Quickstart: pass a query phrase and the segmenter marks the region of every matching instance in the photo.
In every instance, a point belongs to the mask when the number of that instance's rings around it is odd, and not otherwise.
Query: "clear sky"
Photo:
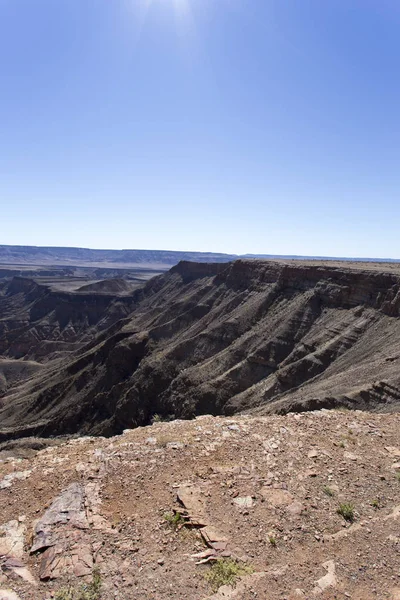
[[[135,248],[400,258],[400,3],[396,0],[0,0],[0,244],[62,245],[101,248]]]

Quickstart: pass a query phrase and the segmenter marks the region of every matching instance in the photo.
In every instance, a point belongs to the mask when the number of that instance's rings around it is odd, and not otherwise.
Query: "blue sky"
[[[400,77],[400,3],[391,0],[0,0],[0,243],[80,246],[98,248],[138,248],[345,256],[400,257]]]

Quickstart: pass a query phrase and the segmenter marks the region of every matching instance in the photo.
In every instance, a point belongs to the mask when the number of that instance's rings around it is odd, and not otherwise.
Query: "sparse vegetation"
[[[379,499],[375,499],[371,502],[371,506],[376,509],[379,509],[380,507],[380,503]]]
[[[212,565],[205,575],[206,580],[209,582],[213,590],[216,591],[223,585],[228,585],[235,586],[237,579],[243,576],[254,573],[254,569],[250,566],[234,560],[226,558],[218,560]]]
[[[172,413],[171,413],[164,415],[157,413],[156,413],[152,416],[151,420],[151,424],[169,422],[174,420],[176,416]]]
[[[276,537],[273,535],[269,535],[268,538],[270,544],[274,547],[276,547],[277,543]]]
[[[183,443],[183,441],[179,439],[177,439],[177,437],[167,433],[166,434],[158,435],[156,437],[158,447],[159,446],[165,448],[169,444],[179,444]]]
[[[323,491],[327,496],[332,497],[336,494],[335,493],[333,489],[326,485],[326,486],[323,487]]]
[[[398,480],[400,483],[400,473],[399,471],[396,475],[397,482]]]
[[[112,529],[119,529],[122,519],[121,521],[121,516],[117,513],[113,513],[111,517],[111,525]]]
[[[337,513],[342,516],[345,520],[352,523],[355,519],[355,512],[354,505],[350,503],[341,503],[337,509]]]
[[[175,512],[170,512],[164,513],[164,519],[169,526],[173,529],[176,530],[180,528],[185,525],[186,522],[184,518],[179,511],[173,511]]]
[[[85,584],[75,587],[70,586],[61,588],[57,591],[54,597],[54,600],[100,600],[101,595],[101,575],[99,569],[95,568],[93,571],[92,582],[89,584]]]
[[[342,436],[340,441],[339,444],[340,447],[345,448],[350,444],[354,444],[358,443],[356,438],[351,430],[349,430],[349,433]]]
[[[164,421],[163,417],[159,414],[154,414],[151,420],[151,422],[152,424],[159,423]]]

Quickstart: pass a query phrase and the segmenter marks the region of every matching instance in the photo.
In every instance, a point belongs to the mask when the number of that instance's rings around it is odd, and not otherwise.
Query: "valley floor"
[[[230,598],[240,600],[316,599],[399,600],[400,594],[400,415],[324,410],[317,412],[279,416],[220,418],[204,416],[191,421],[158,422],[113,438],[78,438],[41,450],[29,458],[17,458],[3,452],[0,463],[0,599],[109,600],[197,600]],[[235,586],[218,587],[229,581],[228,570],[240,573]]]

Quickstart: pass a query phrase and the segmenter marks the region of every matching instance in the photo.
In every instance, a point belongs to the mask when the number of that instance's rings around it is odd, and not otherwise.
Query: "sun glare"
[[[181,13],[186,13],[189,9],[189,4],[190,0],[144,0],[145,7],[148,9],[154,5],[158,4],[167,5],[169,4],[176,12]]]
[[[174,12],[180,28],[183,28],[185,33],[192,27],[192,23],[191,6],[190,7],[191,0],[142,0],[142,11],[144,20],[145,20],[150,10],[162,5],[164,7],[168,4]]]

